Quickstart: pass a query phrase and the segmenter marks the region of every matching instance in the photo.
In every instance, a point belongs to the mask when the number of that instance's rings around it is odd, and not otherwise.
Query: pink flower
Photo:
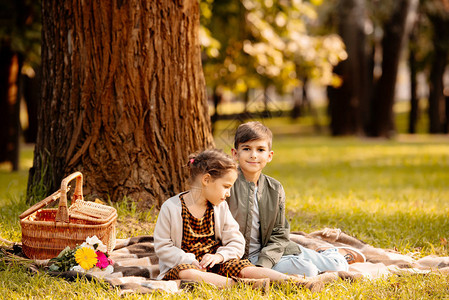
[[[102,269],[106,268],[109,264],[109,262],[108,258],[104,253],[100,251],[96,251],[97,257],[97,261],[96,266]]]

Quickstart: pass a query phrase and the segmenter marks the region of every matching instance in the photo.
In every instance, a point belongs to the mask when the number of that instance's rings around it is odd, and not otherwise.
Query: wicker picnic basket
[[[24,212],[19,216],[22,229],[22,250],[27,257],[34,259],[46,259],[56,257],[62,250],[68,246],[72,248],[83,243],[87,237],[91,237],[95,235],[107,246],[108,252],[111,252],[115,245],[115,237],[116,233],[115,228],[117,217],[117,211],[113,207],[93,202],[84,201],[82,189],[83,181],[83,176],[81,172],[75,172],[62,180],[60,189],[40,202],[36,204]],[[67,209],[67,191],[69,190],[68,183],[76,177],[76,186],[71,201],[71,206]],[[56,200],[59,199],[59,204],[58,208],[43,208]]]

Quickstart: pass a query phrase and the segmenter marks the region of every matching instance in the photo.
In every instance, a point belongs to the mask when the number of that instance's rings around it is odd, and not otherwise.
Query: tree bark
[[[341,0],[338,9],[339,17],[339,32],[346,46],[346,50],[348,54],[348,59],[342,62],[335,68],[335,72],[341,76],[343,83],[339,88],[334,88],[330,87],[328,90],[329,104],[329,111],[331,118],[331,131],[333,136],[363,134],[363,129],[361,115],[361,107],[363,102],[366,101],[364,89],[366,84],[365,80],[366,68],[365,41],[364,25],[365,11],[365,0]]]
[[[205,83],[201,66],[200,49],[198,36],[199,22],[199,3],[195,0],[174,1],[116,0],[94,1],[53,1],[44,0],[42,4],[43,26],[42,59],[43,73],[42,96],[39,115],[39,127],[33,167],[30,171],[29,182],[29,196],[33,197],[31,188],[42,180],[50,191],[57,189],[62,178],[77,169],[85,175],[85,196],[121,201],[125,196],[141,203],[144,207],[160,206],[164,200],[186,188],[187,164],[187,154],[213,145],[207,106]]]
[[[384,27],[384,36],[382,42],[382,74],[377,84],[374,92],[374,96],[372,114],[372,123],[370,135],[376,137],[385,137],[390,138],[395,132],[393,109],[399,62],[402,48],[411,26],[407,27],[407,22],[409,17],[416,9],[419,0],[399,0],[396,4],[395,8],[389,20]]]

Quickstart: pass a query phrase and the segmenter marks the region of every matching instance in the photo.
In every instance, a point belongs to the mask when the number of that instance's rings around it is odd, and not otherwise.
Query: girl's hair
[[[190,172],[190,181],[192,182],[198,175],[209,174],[214,180],[219,178],[223,176],[230,170],[237,170],[237,165],[229,155],[225,154],[222,150],[216,149],[209,149],[196,154],[192,154],[189,156],[189,160],[188,164]]]

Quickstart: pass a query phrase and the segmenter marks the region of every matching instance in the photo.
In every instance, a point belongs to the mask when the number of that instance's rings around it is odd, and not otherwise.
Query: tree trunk
[[[9,139],[10,118],[11,116],[9,111],[11,106],[8,95],[9,93],[9,81],[11,66],[12,65],[13,53],[8,45],[2,44],[0,50],[0,128],[3,128],[0,131],[0,162],[4,162],[9,161],[8,149]]]
[[[0,115],[0,162],[10,162],[12,165],[12,170],[17,171],[19,167],[19,148],[20,126],[20,97],[21,99],[20,71],[23,64],[23,59],[22,55],[12,51],[10,47],[7,43],[3,43],[0,47]]]
[[[445,120],[444,133],[447,134],[449,133],[449,95],[447,94],[445,94]]]
[[[42,80],[41,75],[41,68],[40,66],[35,69],[35,77],[29,77],[25,75],[22,75],[24,79],[23,84],[23,95],[26,103],[28,116],[28,128],[24,132],[25,142],[30,143],[36,143],[37,136],[38,120],[38,106],[39,100],[41,93],[41,88],[40,90]]]
[[[363,132],[366,137],[370,131],[370,127],[372,123],[371,118],[371,112],[373,105],[373,94],[374,86],[378,78],[375,74],[376,58],[376,51],[378,47],[378,41],[374,40],[373,45],[367,46],[366,51],[366,64],[367,68],[365,73],[364,82],[365,82],[364,89],[364,100],[361,104],[361,113]]]
[[[416,64],[417,64],[415,57],[415,51],[410,49],[409,57],[410,79],[410,94],[411,92],[410,101],[410,106],[409,125],[408,132],[412,134],[416,133],[416,125],[418,120],[419,112],[419,100],[417,94],[417,68]]]
[[[389,20],[384,27],[384,36],[382,42],[382,74],[377,84],[374,92],[374,96],[372,114],[372,123],[370,135],[377,137],[390,137],[394,134],[395,128],[394,124],[393,107],[395,95],[395,91],[400,57],[403,45],[410,29],[407,25],[408,19],[416,9],[419,0],[401,0],[396,3],[395,8]]]
[[[31,198],[33,187],[41,181],[52,191],[57,189],[63,177],[78,169],[85,175],[85,196],[121,201],[125,195],[146,207],[160,206],[164,200],[186,188],[187,164],[187,154],[213,145],[200,52],[198,33],[199,25],[199,3],[195,0],[173,1],[118,0],[92,1],[53,1],[43,0],[42,5],[43,18],[42,65],[43,79],[37,142],[28,187]]]
[[[409,60],[408,58],[410,73],[410,107],[409,120],[408,133],[412,134],[416,133],[416,126],[420,115],[419,106],[419,99],[417,93],[417,89],[418,85],[417,81],[418,69],[418,64],[416,56],[416,51],[419,49],[420,45],[418,45],[418,35],[421,24],[419,17],[414,24],[412,29],[410,33],[409,52]]]
[[[339,18],[339,32],[346,46],[346,50],[348,54],[348,59],[342,62],[336,67],[335,72],[340,75],[343,81],[342,85],[338,88],[329,87],[328,91],[329,103],[329,110],[331,118],[331,131],[333,136],[363,134],[363,129],[361,117],[361,108],[362,104],[365,100],[365,95],[364,88],[366,84],[364,81],[366,69],[365,46],[364,20],[365,16],[365,0],[341,0],[338,8]]]
[[[263,100],[264,108],[262,114],[262,118],[267,118],[271,117],[271,116],[268,105],[269,101],[268,93],[268,89],[269,87],[267,83],[265,83],[264,86]]]
[[[217,86],[216,85],[213,89],[213,94],[212,96],[214,108],[214,113],[211,117],[212,128],[212,132],[215,133],[216,129],[216,123],[219,119],[218,107],[221,102],[222,99],[222,95],[220,91],[219,93]]]
[[[247,88],[244,94],[243,100],[244,102],[243,116],[244,114],[245,116],[248,112],[248,106],[249,102],[250,90],[251,89]]]
[[[432,22],[434,30],[433,42],[434,48],[434,55],[430,73],[429,96],[429,133],[441,133],[444,131],[445,115],[445,106],[443,76],[446,68],[449,51],[449,46],[446,44],[449,37],[449,21],[445,20],[439,16],[434,16],[430,18]]]
[[[302,79],[302,85],[295,88],[294,92],[293,93],[293,107],[291,113],[291,118],[294,120],[298,119],[298,118],[304,114],[304,109],[308,107],[310,112],[310,101],[308,100],[306,84],[307,84],[307,79],[306,77]]]
[[[429,95],[429,132],[434,134],[443,132],[444,120],[444,100],[445,102],[443,91],[444,88],[443,83],[443,77],[445,69],[447,62],[447,53],[437,50],[434,53],[434,57],[432,65],[430,74]]]

